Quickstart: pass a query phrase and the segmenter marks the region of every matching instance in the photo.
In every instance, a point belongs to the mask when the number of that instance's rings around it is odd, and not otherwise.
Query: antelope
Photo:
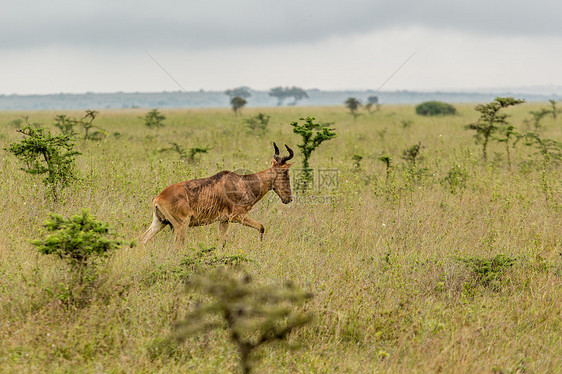
[[[151,225],[139,240],[141,244],[145,244],[167,225],[171,226],[175,234],[174,241],[176,248],[184,243],[188,227],[207,225],[219,221],[219,231],[224,247],[229,223],[237,223],[259,230],[259,240],[263,242],[264,226],[247,215],[253,206],[268,192],[272,190],[278,195],[283,203],[287,204],[292,201],[289,171],[291,165],[286,162],[293,158],[294,152],[285,144],[289,156],[280,157],[277,145],[273,143],[275,152],[269,168],[253,174],[240,175],[231,171],[222,171],[210,177],[185,181],[167,186],[153,201],[153,219]]]

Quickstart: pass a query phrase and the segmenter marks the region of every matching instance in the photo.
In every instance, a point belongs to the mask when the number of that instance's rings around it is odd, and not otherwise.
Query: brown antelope
[[[153,220],[149,228],[140,238],[141,244],[145,244],[167,225],[171,226],[175,233],[175,246],[180,245],[184,243],[187,227],[207,225],[219,221],[219,229],[224,247],[229,223],[239,223],[258,230],[260,241],[263,240],[264,226],[260,223],[250,218],[247,214],[251,209],[269,190],[273,190],[286,205],[292,201],[289,173],[289,168],[292,164],[285,163],[294,156],[292,149],[285,145],[290,156],[279,157],[279,148],[273,142],[275,153],[269,168],[254,174],[240,175],[230,171],[222,171],[210,177],[206,178],[185,181],[168,186],[153,200]]]

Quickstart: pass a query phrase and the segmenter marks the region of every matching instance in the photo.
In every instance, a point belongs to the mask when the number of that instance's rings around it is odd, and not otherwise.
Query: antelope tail
[[[169,224],[173,230],[174,229],[178,228],[182,225],[181,224],[177,219],[172,216],[164,205],[155,204],[154,206],[154,210],[157,217],[161,222],[165,224]]]

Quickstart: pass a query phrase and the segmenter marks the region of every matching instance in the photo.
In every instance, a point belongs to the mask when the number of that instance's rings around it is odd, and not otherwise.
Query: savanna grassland
[[[186,261],[214,246],[205,256],[242,259],[240,266],[261,284],[277,284],[289,280],[315,295],[303,308],[315,314],[313,321],[288,335],[290,346],[272,345],[258,349],[254,364],[256,372],[315,373],[427,372],[550,373],[562,371],[562,165],[553,158],[547,160],[523,139],[510,149],[511,167],[508,163],[504,143],[490,142],[487,162],[482,160],[482,147],[464,126],[479,118],[473,105],[459,105],[455,116],[423,117],[416,115],[413,106],[386,106],[370,115],[365,112],[354,121],[344,107],[243,109],[238,117],[227,109],[161,111],[166,117],[164,128],[148,129],[141,118],[148,109],[102,110],[94,122],[109,134],[103,141],[76,141],[76,168],[81,179],[64,190],[58,202],[52,200],[40,177],[21,172],[22,163],[4,149],[22,137],[10,121],[26,116],[51,128],[57,112],[0,112],[1,179],[0,244],[0,372],[190,372],[225,373],[238,371],[237,351],[221,329],[194,336],[162,353],[153,348],[172,333],[174,322],[183,317],[202,297],[184,290],[185,279],[202,267],[223,266],[211,261]],[[231,224],[228,245],[220,249],[217,224],[189,229],[185,249],[174,249],[172,232],[165,228],[148,246],[123,245],[100,267],[95,292],[80,305],[68,303],[62,291],[69,275],[67,265],[57,257],[41,255],[29,240],[45,236],[42,225],[51,211],[68,216],[87,208],[98,219],[108,223],[126,243],[139,237],[151,222],[151,201],[165,186],[182,180],[210,176],[223,169],[260,171],[268,167],[273,154],[272,140],[295,149],[295,168],[300,165],[299,139],[289,123],[305,116],[314,116],[320,122],[332,122],[338,137],[322,144],[311,156],[311,167],[338,170],[338,188],[314,188],[306,197],[284,206],[271,191],[249,214],[267,228],[262,244],[255,230]],[[523,104],[506,109],[510,122],[521,132],[535,130],[523,121],[544,104]],[[190,163],[173,151],[161,152],[171,141],[186,147],[211,145],[212,149]],[[537,131],[542,137],[562,141],[562,119],[546,117]],[[262,111],[272,117],[265,133],[249,132],[243,120]],[[415,165],[402,158],[403,151],[422,142]],[[387,178],[386,164],[378,159],[385,154],[392,160]],[[63,113],[80,118],[81,111]]]

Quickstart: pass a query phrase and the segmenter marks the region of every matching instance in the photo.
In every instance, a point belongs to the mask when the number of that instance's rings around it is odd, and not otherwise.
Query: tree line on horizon
[[[306,90],[296,86],[288,87],[278,86],[270,89],[268,95],[277,99],[277,106],[281,106],[288,99],[293,98],[287,105],[292,106],[296,105],[301,100],[309,97]],[[245,86],[235,88],[226,90],[224,93],[230,98],[230,103],[235,114],[247,104],[247,99],[251,98],[250,87]],[[378,110],[380,105],[377,96],[373,95],[368,97],[366,106],[368,107],[369,112],[371,112],[371,108],[374,104]],[[357,105],[359,105],[360,101],[357,101]]]
[[[301,100],[309,97],[305,90],[297,86],[287,87],[277,86],[268,91],[269,96],[275,97],[277,100],[277,105],[280,106],[289,98],[294,99],[287,105],[296,105]],[[235,88],[226,90],[224,93],[229,96],[231,105],[234,112],[236,113],[247,104],[247,99],[251,97],[250,88],[245,86]]]

